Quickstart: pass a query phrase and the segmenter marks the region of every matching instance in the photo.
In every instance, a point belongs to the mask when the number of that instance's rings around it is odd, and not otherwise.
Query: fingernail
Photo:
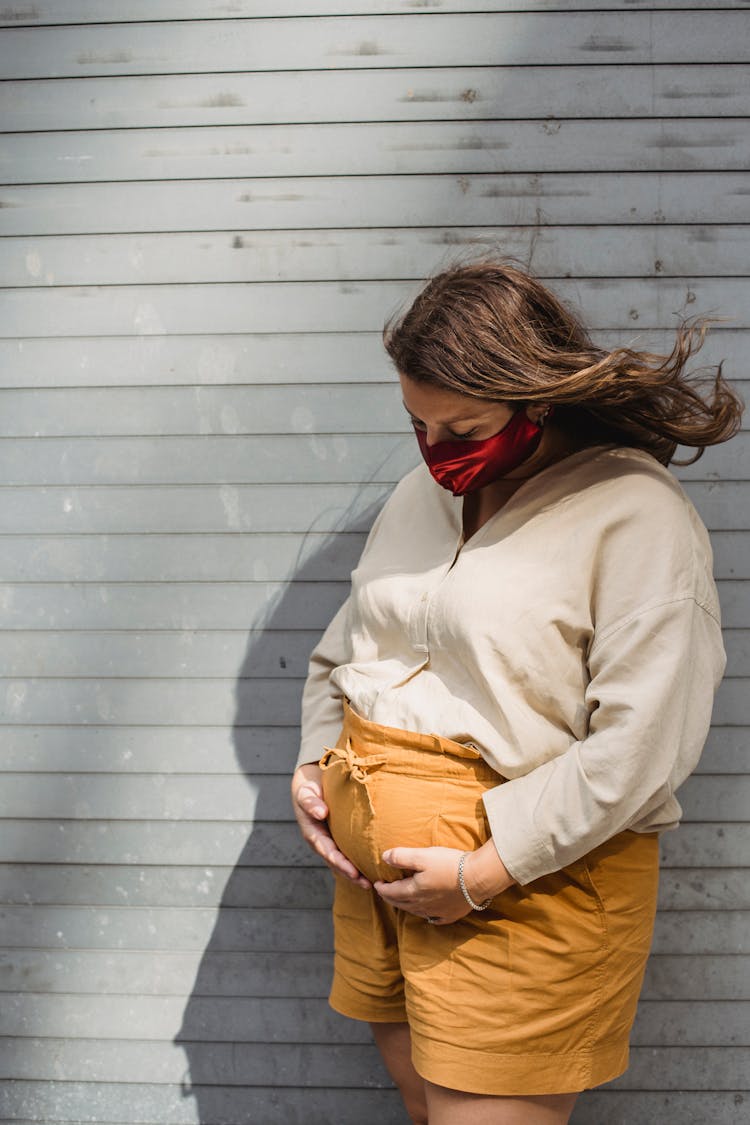
[[[382,854],[382,858],[384,862],[389,863],[391,858],[391,854],[390,850],[388,850],[383,853]]]

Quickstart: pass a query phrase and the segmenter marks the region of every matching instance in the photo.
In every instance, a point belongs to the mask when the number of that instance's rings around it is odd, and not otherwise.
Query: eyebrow
[[[478,422],[477,414],[470,414],[463,416],[457,416],[450,419],[441,419],[436,424],[445,426],[449,428],[459,424],[464,424],[471,421]],[[415,421],[424,421],[414,414],[402,399],[402,404],[409,417]]]

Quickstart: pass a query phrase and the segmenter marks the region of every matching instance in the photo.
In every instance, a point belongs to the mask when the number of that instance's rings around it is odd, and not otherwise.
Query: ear
[[[550,404],[534,403],[530,403],[526,408],[527,415],[530,421],[537,425],[543,427],[552,412],[552,408]]]

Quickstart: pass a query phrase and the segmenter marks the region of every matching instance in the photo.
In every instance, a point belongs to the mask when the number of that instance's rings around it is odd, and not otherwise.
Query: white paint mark
[[[112,716],[112,711],[111,702],[103,691],[98,691],[96,695],[96,708],[97,714],[102,720],[107,721],[111,720]]]
[[[309,441],[309,446],[314,456],[320,461],[326,461],[328,454],[327,444],[318,437],[312,434]]]
[[[345,461],[349,453],[349,443],[346,438],[339,436],[335,436],[332,441],[334,456],[339,463]]]
[[[63,510],[66,514],[72,512],[74,506],[72,498],[67,495],[63,500]]]
[[[293,430],[298,433],[308,433],[313,430],[315,420],[312,411],[308,408],[300,406],[292,411],[291,424]]]
[[[220,498],[224,511],[228,527],[233,530],[241,530],[240,507],[240,501],[239,494],[236,488],[228,485],[222,485],[220,489]]]
[[[20,682],[14,682],[9,684],[6,690],[6,707],[9,714],[17,714],[21,711],[27,695],[27,684]]]
[[[40,276],[42,271],[42,264],[40,255],[36,252],[32,251],[27,254],[25,260],[27,272],[33,277],[36,278]]]
[[[145,335],[164,334],[164,327],[158,312],[154,306],[150,304],[142,304],[137,306],[134,316],[134,327],[136,332],[140,335]]]
[[[233,381],[235,374],[235,361],[234,356],[230,350],[226,348],[214,346],[203,348],[198,355],[197,364],[197,370],[198,376],[202,382],[211,383],[225,383]]]
[[[236,434],[240,432],[240,421],[236,410],[230,406],[226,405],[222,407],[220,414],[220,424],[222,433],[229,434]]]
[[[204,395],[203,394],[204,388],[198,385],[194,391],[195,404],[197,413],[199,434],[209,434],[213,433],[213,427],[211,419],[210,405],[206,413],[203,402]]]

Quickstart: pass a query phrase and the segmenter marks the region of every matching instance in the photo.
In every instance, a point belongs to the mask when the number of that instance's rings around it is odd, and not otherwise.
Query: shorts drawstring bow
[[[352,748],[351,739],[347,737],[344,747],[325,748],[319,764],[322,770],[327,770],[338,764],[347,770],[350,779],[362,784],[368,799],[371,811],[374,813],[371,796],[366,782],[369,773],[385,765],[388,757],[386,753],[375,754],[357,755]]]

